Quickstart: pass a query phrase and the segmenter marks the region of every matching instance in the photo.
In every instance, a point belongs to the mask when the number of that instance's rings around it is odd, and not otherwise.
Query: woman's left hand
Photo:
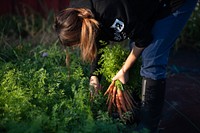
[[[112,80],[116,81],[114,80],[119,80],[123,83],[121,84],[126,84],[126,82],[127,82],[129,78],[128,73],[128,71],[124,71],[123,68],[124,67],[122,67],[115,76],[114,76]]]
[[[99,84],[99,80],[97,76],[91,76],[90,79],[90,83],[89,83],[91,87],[91,88],[90,92],[91,90],[90,94],[91,92],[91,97],[93,97],[93,96],[98,94],[99,92],[99,90],[100,92],[102,88],[100,82]]]

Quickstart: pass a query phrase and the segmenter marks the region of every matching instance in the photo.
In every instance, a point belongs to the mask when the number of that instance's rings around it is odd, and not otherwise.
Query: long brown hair
[[[77,45],[80,47],[82,58],[84,61],[88,61],[92,62],[94,59],[97,53],[97,49],[96,46],[95,41],[99,27],[99,23],[94,19],[94,16],[90,9],[83,8],[68,8],[66,9],[61,11],[56,15],[55,20],[55,28],[59,38],[61,42],[64,46],[73,46]]]

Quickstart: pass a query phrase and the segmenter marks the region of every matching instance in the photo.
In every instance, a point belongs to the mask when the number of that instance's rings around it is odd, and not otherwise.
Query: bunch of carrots
[[[132,117],[128,118],[129,119],[123,117],[123,114],[129,112],[133,112],[133,109],[136,108],[136,103],[133,98],[130,92],[130,90],[126,89],[124,89],[123,84],[118,80],[114,81],[112,81],[108,88],[104,94],[104,95],[108,95],[107,101],[106,103],[108,106],[108,111],[111,115],[113,110],[117,110],[118,113],[120,118],[123,120],[128,120]]]

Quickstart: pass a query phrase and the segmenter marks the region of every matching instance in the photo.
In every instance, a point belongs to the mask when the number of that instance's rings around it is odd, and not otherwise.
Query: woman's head
[[[99,24],[98,23],[94,18],[93,14],[89,9],[83,8],[69,8],[64,10],[63,10],[56,15],[55,20],[55,29],[61,42],[64,46],[76,46],[76,45],[80,47],[81,52],[83,60],[91,61],[95,58],[97,50],[96,49],[95,39],[97,35],[98,27]]]

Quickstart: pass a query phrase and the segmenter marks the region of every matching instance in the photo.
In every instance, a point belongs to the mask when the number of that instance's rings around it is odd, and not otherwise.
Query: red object
[[[49,13],[48,12],[52,10],[56,12],[63,9],[68,7],[69,5],[69,0],[2,0],[0,6],[0,15],[9,14],[16,14],[20,13],[20,14],[24,13],[24,11],[28,9],[29,10],[39,13],[44,16],[45,16]]]
[[[5,14],[12,11],[12,0],[5,0],[7,1],[3,0],[5,1],[1,1],[0,8],[0,15]]]

